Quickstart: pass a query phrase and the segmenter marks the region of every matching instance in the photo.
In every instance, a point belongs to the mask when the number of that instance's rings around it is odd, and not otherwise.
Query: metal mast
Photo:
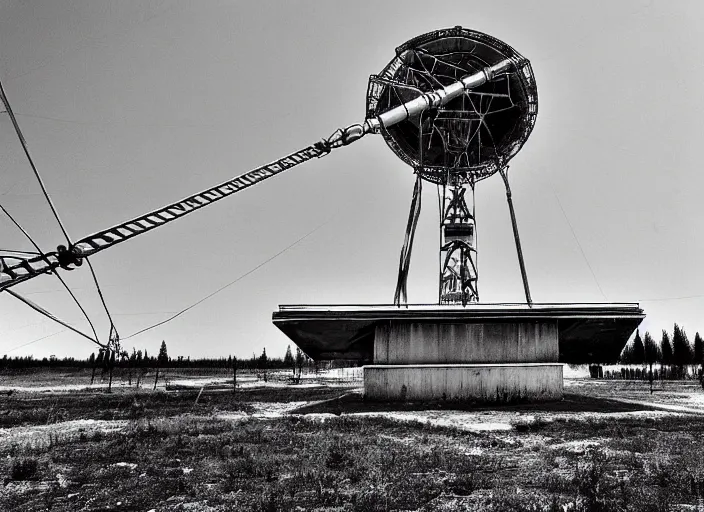
[[[441,194],[440,229],[441,233],[440,240],[440,279],[439,300],[440,304],[465,304],[479,301],[477,281],[478,283],[476,236],[476,231],[474,211],[474,184],[452,182],[447,185],[443,185]],[[466,196],[468,191],[472,194],[472,208],[468,208]]]

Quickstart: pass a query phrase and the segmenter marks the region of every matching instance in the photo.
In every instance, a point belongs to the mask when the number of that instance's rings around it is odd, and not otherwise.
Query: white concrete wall
[[[558,333],[557,321],[536,321],[524,320],[509,322],[490,322],[476,323],[402,322],[392,321],[376,327],[374,345],[374,364],[437,364],[557,362],[559,356]]]
[[[563,394],[562,364],[534,364],[452,365],[378,365],[364,367],[364,397],[373,400],[398,401],[427,401],[444,400],[489,403],[507,403],[521,401],[545,401],[561,399]]]

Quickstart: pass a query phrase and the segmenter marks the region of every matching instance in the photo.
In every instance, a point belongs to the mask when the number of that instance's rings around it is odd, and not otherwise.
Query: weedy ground
[[[367,403],[353,387],[254,387],[233,391],[215,388],[150,391],[122,389],[110,394],[99,391],[51,393],[16,393],[0,397],[0,510],[347,510],[642,511],[695,510],[704,503],[704,415],[666,412],[613,400],[621,396],[641,399],[640,388],[629,394],[627,385],[609,383],[584,381],[562,403],[456,410],[454,404],[406,404],[399,415],[395,405]],[[487,428],[467,429],[461,424],[465,419]],[[441,419],[462,418],[460,422],[443,424]],[[668,391],[677,396],[679,387],[672,383]]]

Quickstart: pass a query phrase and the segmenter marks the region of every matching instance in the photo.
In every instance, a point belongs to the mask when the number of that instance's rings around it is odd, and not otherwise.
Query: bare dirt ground
[[[704,510],[704,393],[696,381],[659,383],[652,395],[646,382],[565,379],[565,399],[559,402],[490,407],[459,406],[453,403],[413,404],[370,403],[362,397],[359,368],[306,375],[295,385],[286,373],[269,373],[266,382],[255,374],[238,375],[238,389],[233,391],[231,374],[167,370],[167,379],[153,391],[153,383],[143,379],[139,389],[118,377],[111,394],[99,380],[90,388],[90,372],[46,371],[0,375],[0,510],[372,510],[596,510]]]

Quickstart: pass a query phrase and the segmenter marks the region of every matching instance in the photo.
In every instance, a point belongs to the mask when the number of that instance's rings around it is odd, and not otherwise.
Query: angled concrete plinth
[[[388,401],[455,401],[483,403],[503,403],[549,401],[561,399],[563,394],[563,368],[561,364],[549,363],[527,363],[523,364],[440,364],[414,365],[373,365],[364,367],[364,393],[366,399]]]
[[[431,339],[432,329],[437,331],[436,337],[447,339],[450,331],[481,332],[484,340],[493,344],[505,342],[500,339],[504,334],[527,343],[531,329],[544,329],[540,335],[544,341],[553,339],[555,327],[558,346],[556,359],[551,340],[548,345],[516,345],[525,355],[523,362],[558,362],[574,364],[615,362],[628,339],[645,316],[638,304],[597,303],[593,304],[533,304],[531,308],[525,304],[479,304],[465,306],[435,305],[411,305],[400,307],[389,305],[320,305],[280,306],[278,311],[273,313],[273,323],[310,357],[316,360],[329,360],[342,359],[370,363],[378,356],[375,345],[379,328],[408,329],[410,345],[421,339]],[[514,359],[499,360],[491,355],[495,348],[475,346],[486,353],[481,356],[463,349],[469,360],[445,359],[442,350],[435,361],[424,358],[409,362],[425,363],[480,362],[521,362]],[[412,333],[413,329],[426,331],[421,338]],[[390,353],[388,363],[400,361]],[[511,357],[507,346],[504,355]],[[446,355],[452,355],[455,351],[446,350]]]

